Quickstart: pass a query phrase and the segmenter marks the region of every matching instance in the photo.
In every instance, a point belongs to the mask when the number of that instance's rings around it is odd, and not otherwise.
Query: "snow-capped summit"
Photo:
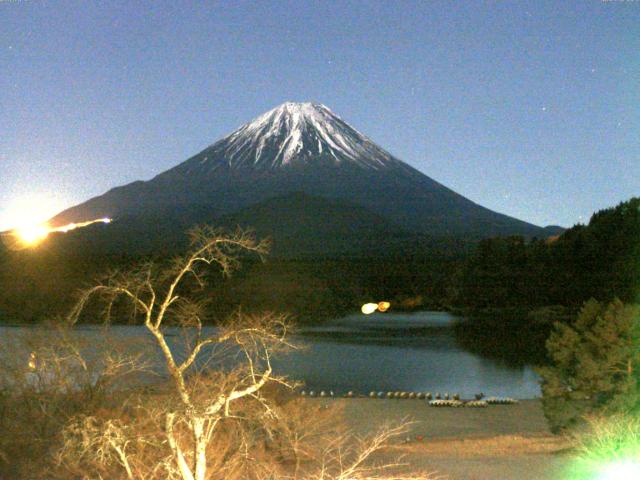
[[[379,170],[399,161],[348,124],[322,104],[287,102],[259,116],[211,146],[198,156],[199,165],[188,165],[189,170],[202,170],[202,166],[215,170],[223,163],[234,169],[250,167],[262,170],[269,169],[276,169],[290,165],[314,163],[325,164],[339,164],[348,162],[365,169]]]

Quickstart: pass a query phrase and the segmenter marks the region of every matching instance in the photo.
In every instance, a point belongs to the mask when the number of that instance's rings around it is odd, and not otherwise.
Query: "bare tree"
[[[363,438],[355,437],[348,432],[337,436],[324,447],[321,461],[316,464],[313,469],[304,476],[304,480],[437,480],[432,474],[420,472],[404,473],[408,465],[402,461],[402,457],[383,455],[383,459],[375,462],[376,458],[391,446],[393,440],[401,437],[408,432],[412,423],[405,421],[397,425],[383,425],[375,434]]]
[[[192,250],[187,256],[176,258],[169,269],[162,269],[152,263],[147,263],[126,273],[117,272],[112,274],[103,282],[84,291],[69,318],[75,323],[92,297],[99,296],[106,300],[105,316],[109,319],[115,302],[122,298],[126,299],[132,304],[134,318],[139,318],[153,337],[161,352],[179,402],[165,414],[164,429],[177,474],[184,480],[204,480],[207,476],[207,447],[216,428],[223,419],[233,417],[233,403],[248,396],[261,401],[260,391],[269,381],[284,381],[273,376],[270,356],[286,343],[287,324],[283,315],[239,316],[209,334],[204,334],[202,319],[205,305],[181,295],[187,282],[193,282],[200,287],[204,287],[208,267],[217,265],[224,274],[230,274],[238,265],[238,254],[249,251],[262,256],[267,252],[268,243],[256,241],[252,235],[240,229],[230,236],[206,226],[192,231]],[[198,384],[188,376],[198,367],[199,359],[217,346],[224,346],[231,342],[237,347],[236,352],[244,357],[244,369],[234,375],[227,375],[216,390],[203,393]],[[166,334],[166,326],[177,325],[187,332],[188,347],[182,355],[178,355],[176,346],[169,343]],[[126,470],[127,463],[120,460]],[[188,435],[182,433],[186,428]]]
[[[135,406],[122,416],[130,422],[91,415],[78,417],[65,428],[60,458],[71,458],[76,473],[83,470],[83,463],[93,465],[99,478],[113,477],[115,468],[128,479],[163,479],[203,480],[212,478],[341,480],[373,478],[399,465],[393,461],[374,466],[368,463],[400,429],[385,429],[369,440],[358,440],[343,434],[337,428],[323,429],[325,423],[297,401],[278,406],[266,393],[268,385],[292,387],[284,379],[274,375],[271,362],[272,355],[291,346],[287,339],[288,325],[285,316],[272,314],[252,315],[236,314],[216,329],[205,328],[206,301],[193,299],[193,288],[204,288],[207,271],[214,265],[226,276],[238,266],[238,256],[245,251],[262,256],[267,252],[267,242],[257,242],[251,234],[241,230],[229,235],[205,226],[192,232],[192,252],[174,260],[168,269],[148,262],[128,272],[113,272],[101,283],[82,292],[69,318],[73,324],[87,311],[91,298],[98,297],[103,300],[105,320],[121,308],[123,298],[132,308],[132,318],[140,321],[153,337],[170,378],[169,389],[156,397],[143,394],[129,403]],[[184,346],[177,345],[170,329],[179,329]],[[424,476],[386,475],[380,478],[429,478]],[[287,470],[284,459],[293,457],[295,465]]]

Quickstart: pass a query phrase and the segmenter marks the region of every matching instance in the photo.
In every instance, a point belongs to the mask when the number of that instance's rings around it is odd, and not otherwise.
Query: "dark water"
[[[540,395],[538,378],[530,366],[515,367],[469,352],[459,345],[453,330],[454,317],[444,312],[420,312],[408,314],[393,314],[351,315],[317,327],[306,328],[299,337],[310,346],[306,351],[292,354],[284,361],[276,363],[278,367],[292,377],[304,380],[308,389],[341,391],[352,390],[361,392],[394,390],[448,393],[459,393],[467,398],[480,391],[488,395],[511,396],[517,398],[532,398]]]
[[[392,390],[458,394],[468,398],[481,391],[488,395],[510,396],[517,398],[533,398],[541,395],[537,376],[529,365],[516,367],[466,350],[456,339],[453,326],[456,318],[444,312],[418,312],[409,314],[390,313],[366,315],[356,314],[300,330],[293,340],[306,348],[274,358],[273,363],[275,372],[304,382],[307,389],[330,390],[340,393],[350,390],[363,393]],[[124,341],[151,337],[142,326],[112,326],[110,330],[111,335]],[[96,345],[103,334],[101,327],[90,326],[78,328],[80,336],[90,339],[90,344]],[[0,327],[0,338],[7,339],[10,332],[27,331],[28,327]],[[179,345],[178,335],[171,335],[167,338],[175,346]],[[159,355],[154,361],[161,363]]]

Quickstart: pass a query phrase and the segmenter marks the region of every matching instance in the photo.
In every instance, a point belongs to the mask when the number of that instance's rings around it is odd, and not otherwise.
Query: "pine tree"
[[[543,409],[552,429],[555,433],[575,426],[586,415],[594,413],[608,414],[640,410],[640,310],[637,306],[625,305],[617,299],[607,306],[592,299],[584,304],[575,322],[571,324],[557,323],[547,342],[547,348],[551,362],[550,366],[538,369],[542,379]]]

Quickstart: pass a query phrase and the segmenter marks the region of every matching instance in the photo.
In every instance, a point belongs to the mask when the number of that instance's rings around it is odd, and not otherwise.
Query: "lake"
[[[480,391],[489,396],[509,396],[521,399],[540,397],[539,379],[530,365],[515,367],[465,350],[455,338],[453,327],[458,318],[443,312],[416,312],[412,313],[375,313],[370,315],[354,314],[315,326],[301,328],[293,338],[295,342],[305,344],[306,348],[275,358],[273,362],[275,372],[306,383],[307,390],[332,390],[339,395],[349,390],[366,395],[370,391],[407,391],[460,394],[467,399]],[[151,337],[142,326],[111,326],[111,334],[124,339]],[[97,326],[82,326],[77,329],[82,336],[101,337],[103,330]],[[8,332],[27,331],[31,327],[17,327],[1,326],[0,337],[7,337]]]

